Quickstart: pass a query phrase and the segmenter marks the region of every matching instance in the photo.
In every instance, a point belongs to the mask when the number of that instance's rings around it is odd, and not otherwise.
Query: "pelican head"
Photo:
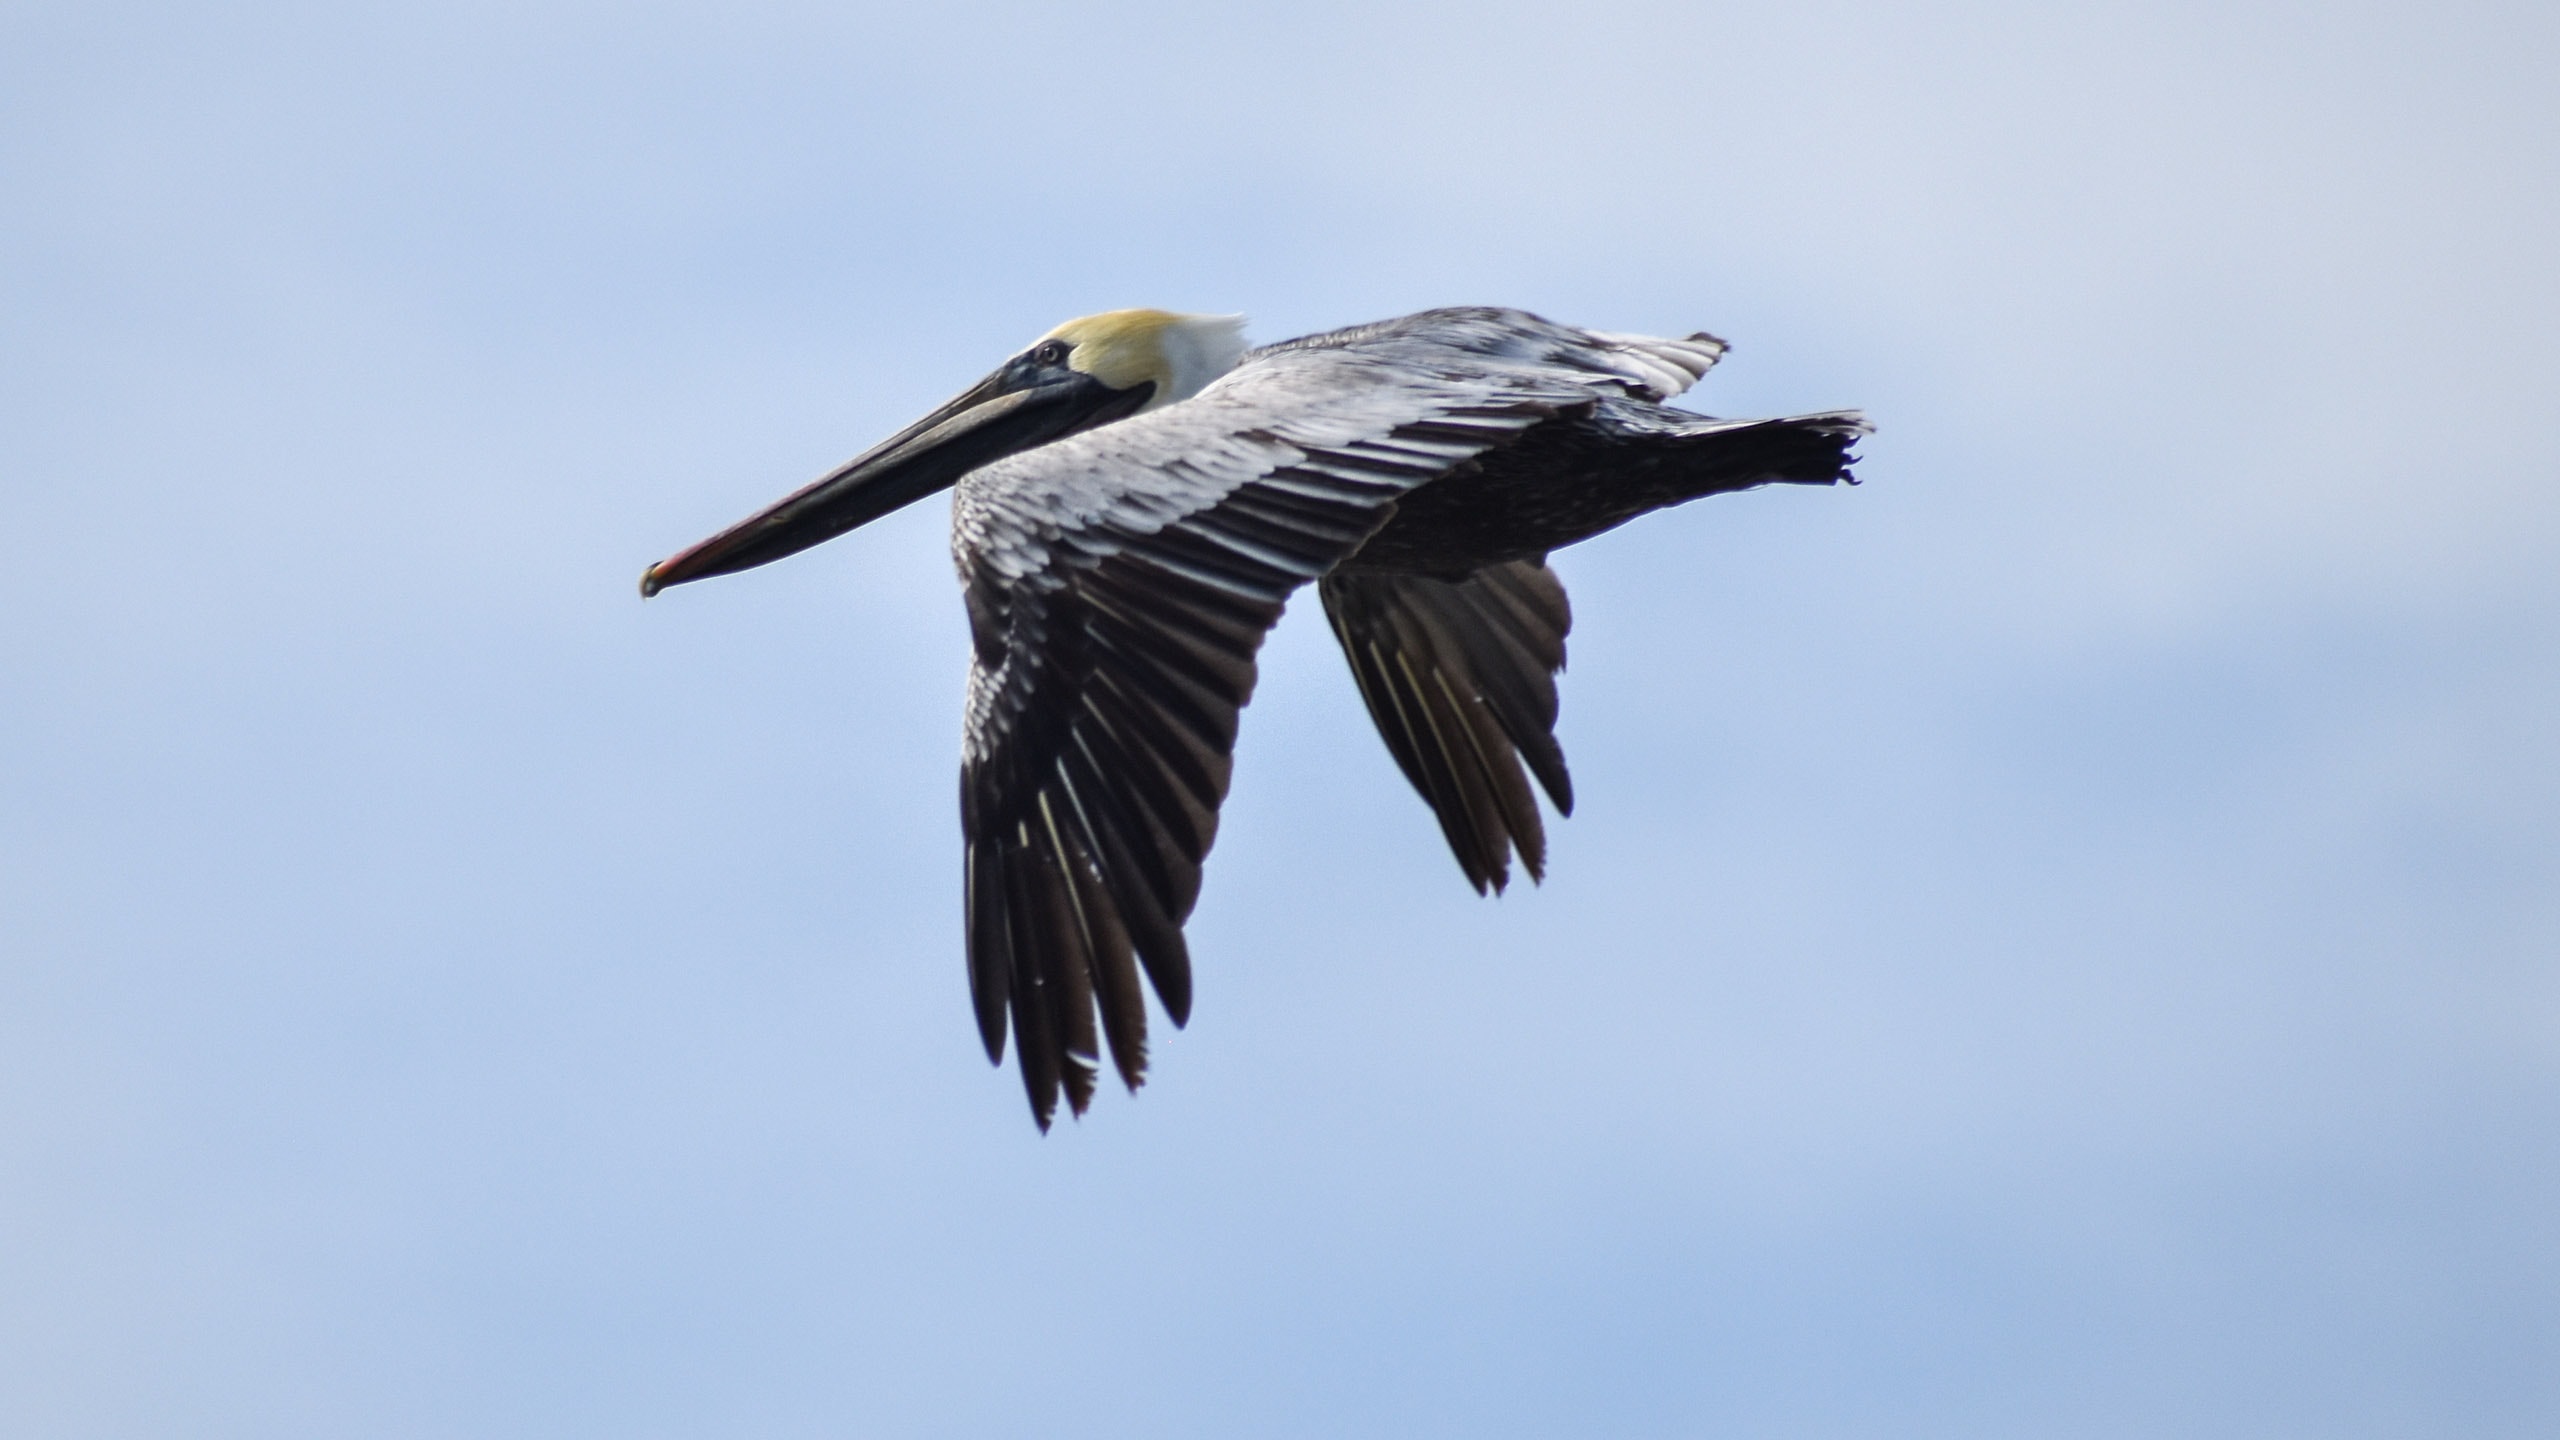
[[[1236,365],[1244,352],[1243,317],[1186,315],[1147,308],[1106,312],[1069,321],[1050,331],[968,390],[826,476],[745,521],[646,569],[639,585],[645,598],[672,584],[759,566],[825,541],[956,483],[963,475],[994,460],[1191,396]]]

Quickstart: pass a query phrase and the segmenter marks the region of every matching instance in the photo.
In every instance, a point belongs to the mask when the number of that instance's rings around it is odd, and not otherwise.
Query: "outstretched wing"
[[[1523,761],[1562,815],[1572,812],[1571,780],[1553,730],[1559,710],[1554,676],[1563,668],[1571,614],[1564,587],[1541,560],[1519,560],[1486,567],[1461,582],[1372,570],[1337,570],[1320,581],[1319,593],[1370,713],[1404,775],[1433,808],[1459,864],[1479,893],[1505,888],[1513,849],[1533,881],[1543,876],[1546,839]]]
[[[1775,482],[1829,484],[1849,477],[1849,448],[1868,428],[1855,413],[1835,413],[1759,421],[1719,421],[1632,398],[1609,397],[1481,457],[1466,471],[1403,498],[1390,524],[1320,585],[1329,618],[1378,729],[1407,778],[1433,809],[1461,868],[1478,891],[1503,889],[1514,849],[1533,880],[1543,877],[1544,831],[1520,764],[1525,760],[1561,813],[1571,813],[1570,783],[1553,729],[1570,612],[1561,584],[1544,565],[1544,554],[1666,505]],[[1432,579],[1431,571],[1472,565],[1455,580]]]
[[[1255,653],[1291,591],[1354,552],[1409,490],[1559,414],[1582,410],[1603,394],[1658,394],[1713,358],[1693,343],[1603,339],[1509,311],[1434,313],[1264,350],[1194,399],[997,462],[963,479],[955,500],[955,550],[968,596],[976,656],[970,679],[962,780],[969,976],[989,1058],[1000,1060],[1009,1024],[1034,1116],[1046,1128],[1061,1090],[1079,1114],[1091,1097],[1103,1047],[1133,1089],[1146,1067],[1146,1013],[1136,974],[1141,966],[1177,1026],[1188,1017],[1191,973],[1181,927],[1193,907],[1227,783],[1238,714],[1255,684]]]

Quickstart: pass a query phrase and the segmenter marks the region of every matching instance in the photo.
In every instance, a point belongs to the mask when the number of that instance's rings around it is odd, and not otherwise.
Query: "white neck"
[[[1145,408],[1150,409],[1187,399],[1236,366],[1247,348],[1243,335],[1245,320],[1241,315],[1217,316],[1183,315],[1164,327],[1158,338],[1168,378],[1166,384]]]

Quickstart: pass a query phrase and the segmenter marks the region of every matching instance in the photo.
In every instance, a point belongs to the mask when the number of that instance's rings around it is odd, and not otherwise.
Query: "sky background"
[[[0,5],[0,1433],[29,1437],[2545,1436],[2560,1432],[2560,271],[2560,11],[2548,5],[896,5],[134,5]],[[965,635],[936,502],[773,568],[638,601],[639,569],[834,466],[1066,316],[1130,304],[1250,314],[1263,340],[1449,303],[1514,304],[1601,329],[1724,334],[1736,349],[1690,403],[1721,414],[1868,408],[1863,487],[1716,498],[1564,553],[1577,619],[1561,729],[1579,791],[1543,887],[1477,900],[1386,755],[1310,602],[1274,635],[1192,934],[1200,998],[1148,1085],[1043,1138],[975,1041],[961,968],[954,772]]]

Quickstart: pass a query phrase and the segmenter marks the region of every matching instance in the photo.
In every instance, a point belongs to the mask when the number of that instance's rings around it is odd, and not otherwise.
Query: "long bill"
[[[1153,387],[1143,382],[1125,391],[1063,366],[1032,367],[1017,361],[845,465],[744,521],[645,569],[639,585],[644,599],[672,585],[760,566],[821,543],[955,484],[963,474],[997,459],[1131,413],[1145,403]]]

